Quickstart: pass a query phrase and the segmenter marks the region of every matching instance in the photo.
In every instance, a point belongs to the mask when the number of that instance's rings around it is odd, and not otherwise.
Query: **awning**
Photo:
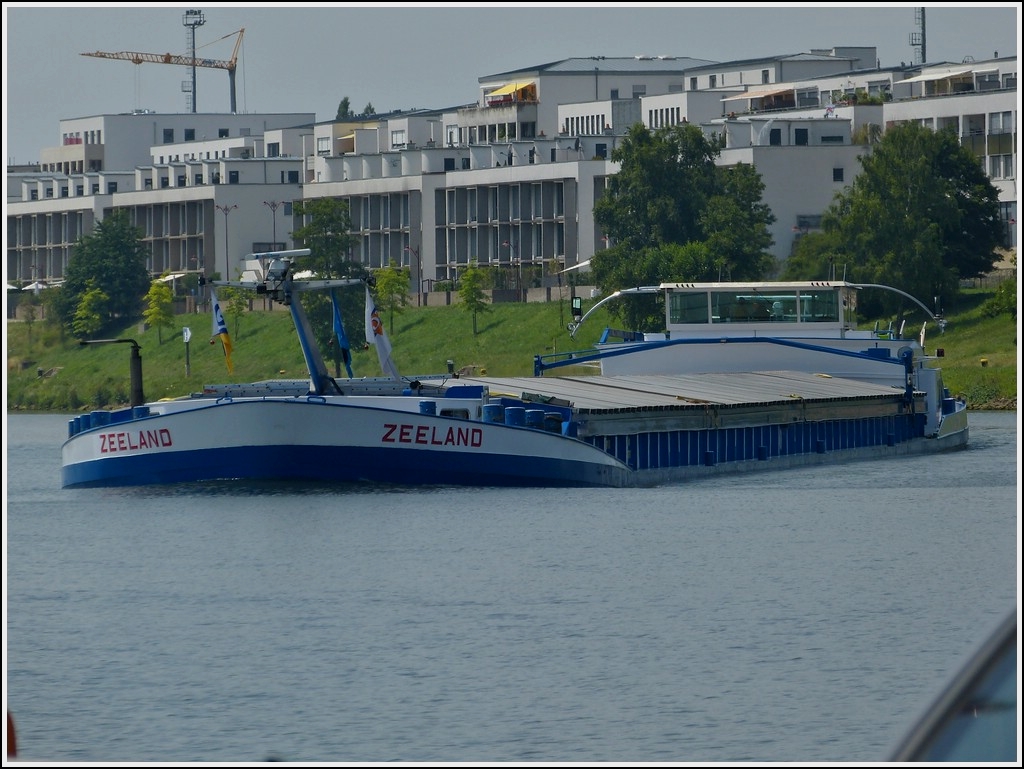
[[[504,95],[510,95],[518,91],[523,88],[534,85],[534,81],[527,81],[523,82],[518,82],[505,85],[487,94],[487,97],[490,97]]]
[[[973,71],[970,67],[965,69],[945,70],[941,72],[923,74],[910,78],[898,81],[894,84],[902,84],[934,81],[958,77],[969,74]]]
[[[761,98],[795,92],[795,87],[789,87],[787,88],[775,89],[767,90],[749,91],[737,94],[723,98],[722,101],[741,100]]]
[[[47,288],[47,284],[42,282],[37,281],[24,286],[21,290],[25,291],[28,290],[39,290]]]
[[[6,290],[18,290],[17,287],[14,286],[10,284],[6,284]]]

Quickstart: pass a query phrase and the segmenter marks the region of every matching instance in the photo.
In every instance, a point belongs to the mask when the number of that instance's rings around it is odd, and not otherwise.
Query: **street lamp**
[[[417,306],[421,306],[422,286],[422,270],[419,249],[408,246],[405,246],[403,251],[411,253],[415,257],[417,268],[415,285],[417,286]]]
[[[517,292],[519,296],[518,301],[525,301],[525,295],[523,289],[522,266],[522,261],[518,254],[516,245],[508,240],[502,241],[502,246],[510,248],[511,263],[516,266],[518,271]]]
[[[273,242],[271,250],[275,251],[278,250],[278,245],[276,239],[276,212],[283,203],[278,201],[264,201],[264,205],[268,206],[272,212],[273,218]]]
[[[225,267],[227,268],[230,264],[229,249],[228,226],[228,216],[231,211],[238,208],[237,204],[229,206],[225,205],[215,205],[215,208],[224,214],[225,244]]]

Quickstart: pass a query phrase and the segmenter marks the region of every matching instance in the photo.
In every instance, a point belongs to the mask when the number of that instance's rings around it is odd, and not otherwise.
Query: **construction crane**
[[[169,64],[190,67],[199,67],[223,69],[228,71],[230,92],[230,106],[232,114],[237,112],[236,99],[236,86],[235,77],[238,55],[245,29],[243,28],[235,32],[229,33],[214,43],[237,34],[237,38],[230,60],[220,60],[173,54],[168,53],[162,54],[126,51],[116,52],[107,52],[101,51],[82,53],[83,56],[129,61],[137,65],[144,63]]]

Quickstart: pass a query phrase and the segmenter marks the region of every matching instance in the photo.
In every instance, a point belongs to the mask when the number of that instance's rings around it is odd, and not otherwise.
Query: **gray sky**
[[[332,119],[343,96],[358,113],[369,103],[379,112],[411,108],[444,108],[476,101],[479,77],[579,56],[668,55],[725,61],[843,46],[876,46],[882,67],[915,60],[909,37],[920,30],[913,4],[850,4],[818,7],[795,4],[701,4],[655,3],[582,5],[570,4],[493,3],[483,7],[433,3],[345,4],[150,4],[146,6],[4,3],[4,150],[8,163],[37,162],[41,148],[59,145],[59,119],[151,109],[160,112],[188,112],[181,83],[191,80],[191,70],[180,66],[107,60],[79,55],[94,51],[186,54],[190,34],[182,22],[185,8],[202,10],[207,21],[195,31],[198,55],[229,60],[239,28],[245,28],[236,79],[239,112],[315,112],[317,121]],[[1018,2],[924,6],[927,61],[931,63],[1017,55],[1021,27]],[[197,69],[197,112],[227,112],[230,107],[227,71]]]

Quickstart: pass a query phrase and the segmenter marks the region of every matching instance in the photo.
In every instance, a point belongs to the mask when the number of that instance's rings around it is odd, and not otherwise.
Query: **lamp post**
[[[272,212],[273,220],[273,239],[272,250],[278,250],[278,244],[276,240],[276,212],[283,203],[278,201],[264,201],[264,205],[268,206]]]
[[[505,240],[501,245],[510,249],[511,264],[517,267],[517,285],[518,301],[525,301],[525,295],[523,290],[522,277],[522,261],[518,254],[517,248],[515,244],[509,240]]]
[[[229,205],[231,206],[217,204],[215,208],[224,214],[225,244],[225,269],[230,265],[229,249],[228,224],[228,216],[231,211],[238,208],[237,204]]]
[[[415,284],[417,288],[417,306],[421,306],[422,288],[422,270],[419,249],[408,246],[404,246],[404,251],[412,254],[415,258],[417,267]]]

